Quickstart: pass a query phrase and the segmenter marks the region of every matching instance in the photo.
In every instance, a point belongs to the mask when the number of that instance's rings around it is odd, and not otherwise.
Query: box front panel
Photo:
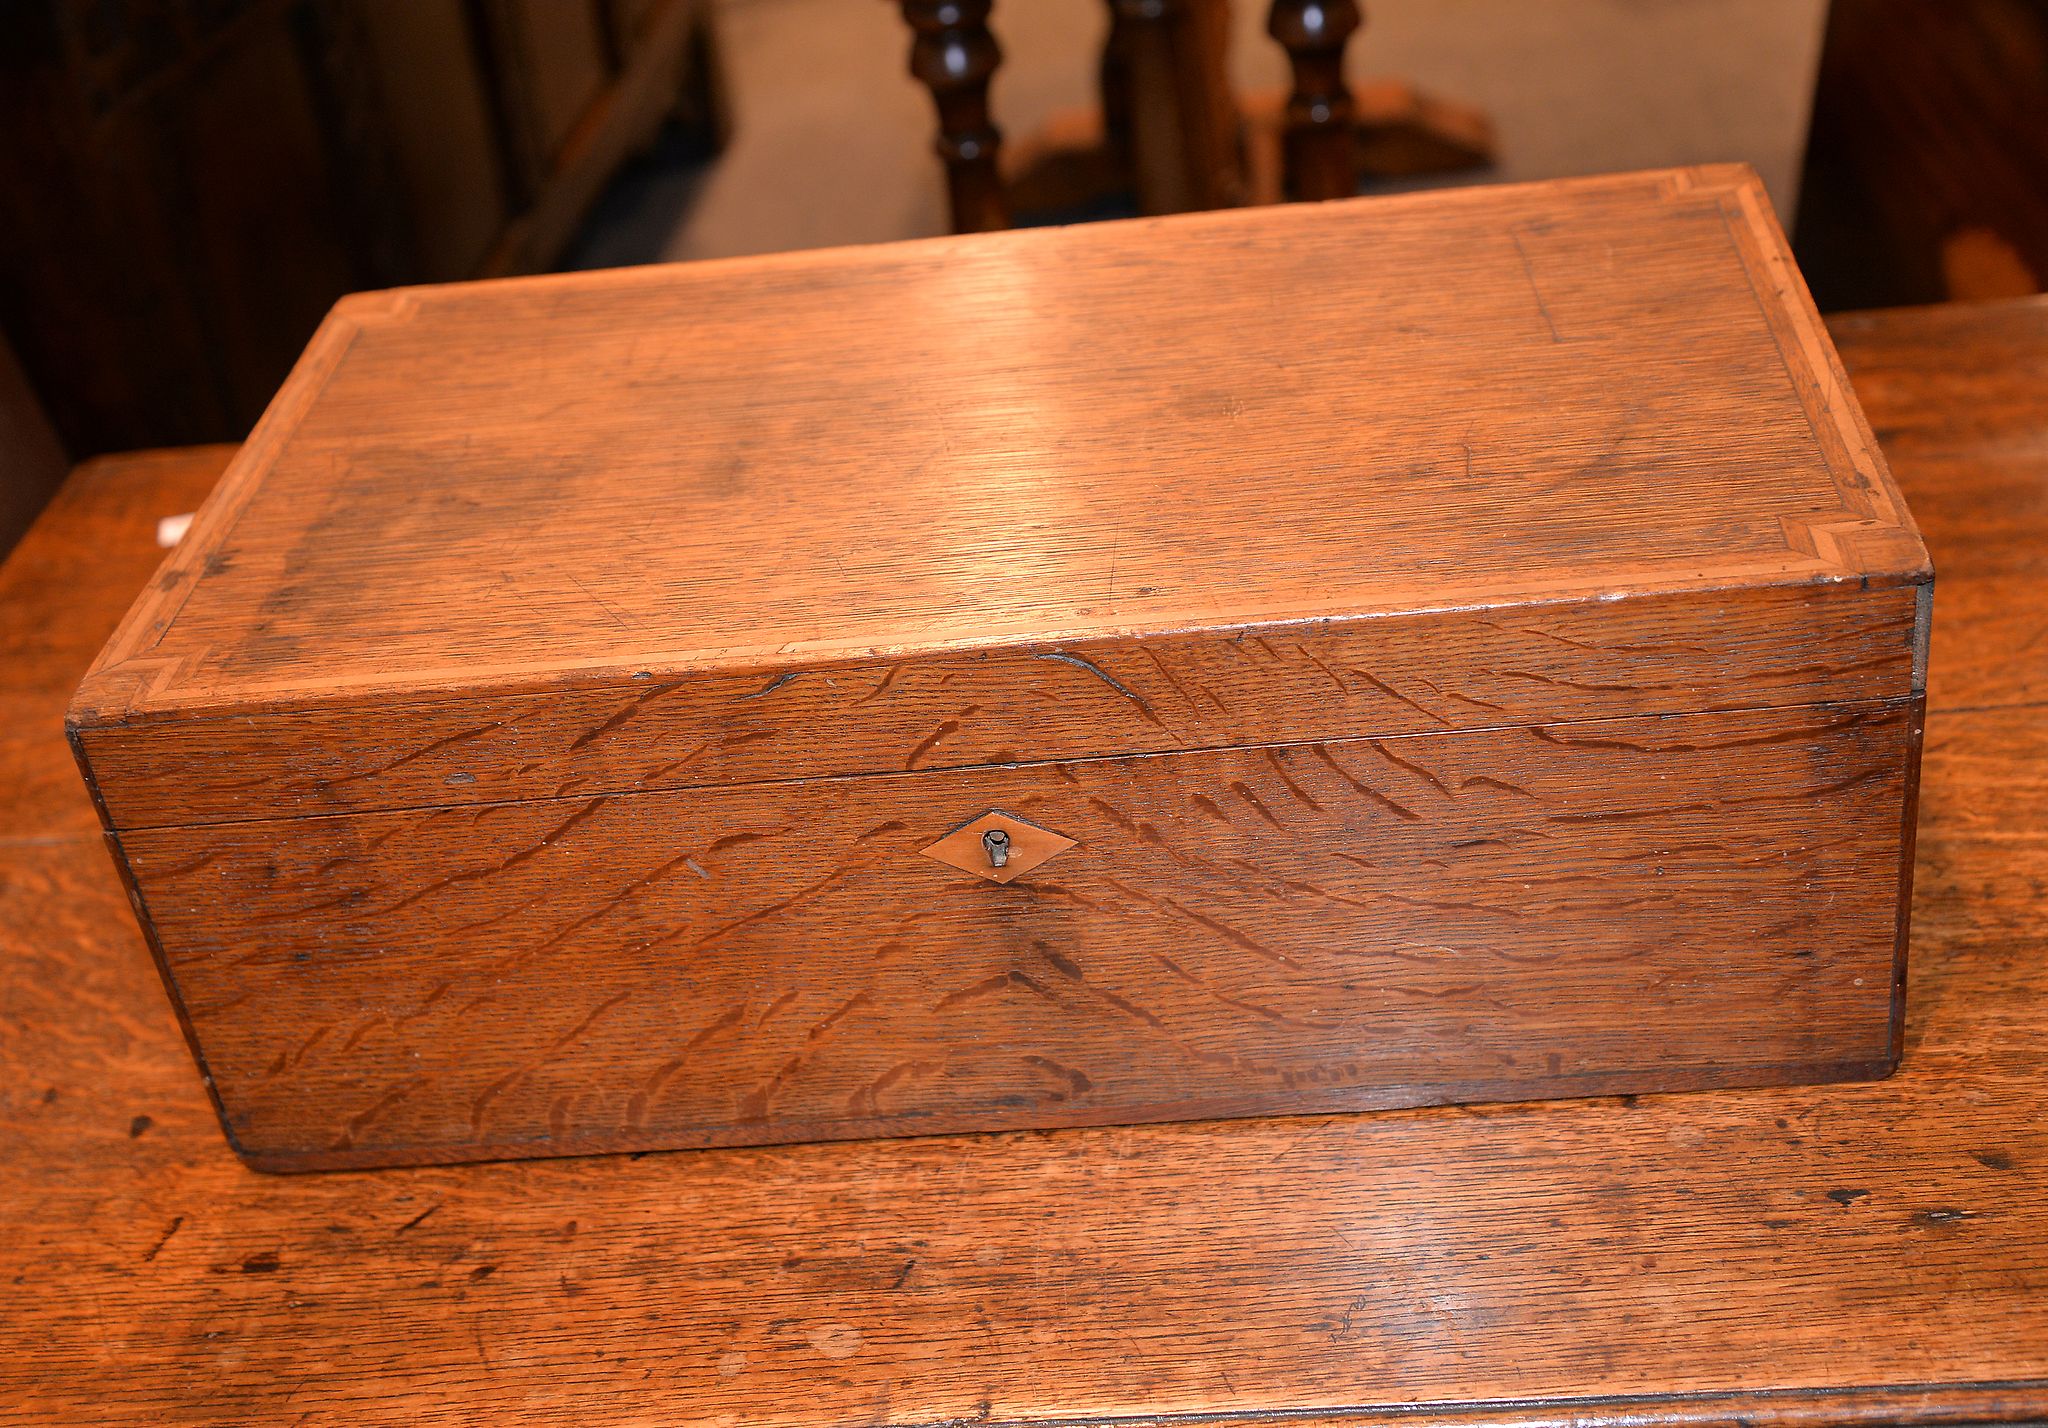
[[[1917,756],[1917,704],[1892,702],[1685,716],[133,832],[121,839],[164,961],[239,1148],[256,1164],[283,1169],[1686,1088],[1880,1073],[1893,1057],[1903,809]],[[935,857],[924,850],[992,812],[1022,829],[1002,870],[975,827]]]

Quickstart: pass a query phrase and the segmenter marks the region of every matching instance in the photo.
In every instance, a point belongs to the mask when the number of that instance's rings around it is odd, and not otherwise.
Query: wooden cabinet
[[[611,170],[650,134],[711,61],[701,0],[82,0],[0,8],[0,324],[64,440],[77,455],[119,447],[240,437],[256,418],[333,300],[354,289],[539,270],[552,263]]]

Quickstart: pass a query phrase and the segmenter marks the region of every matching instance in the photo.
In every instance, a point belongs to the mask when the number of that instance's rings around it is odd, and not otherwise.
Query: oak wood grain
[[[0,847],[1,1273],[16,1295],[0,1323],[0,1422],[197,1424],[570,1423],[1216,1423],[1268,1411],[1302,1424],[1858,1425],[2016,1423],[2048,1418],[2048,1107],[2043,959],[2048,651],[1982,615],[2039,600],[2028,550],[2048,549],[2048,507],[2023,479],[2048,436],[2034,375],[2048,361],[2048,306],[2029,304],[1839,320],[1835,331],[1944,572],[1943,625],[1934,647],[1906,1058],[1884,1083],[1270,1120],[883,1141],[275,1178],[251,1175],[227,1151],[97,840]],[[143,558],[149,535],[48,519],[36,539],[113,559]],[[1950,618],[1947,593],[1977,578],[1985,584],[1971,618]],[[24,626],[59,618],[41,599],[4,608]],[[126,598],[101,592],[94,609],[111,626]],[[1945,712],[1945,689],[1989,707]],[[8,746],[51,738],[10,724]]]
[[[1042,765],[124,833],[119,838],[231,1138],[252,1165],[281,1169],[1386,1106],[1883,1075],[1894,1057],[1902,817],[1918,734],[1917,705],[1894,701],[1752,714],[1702,715]],[[1003,886],[917,855],[968,817],[995,806],[1079,842]]]
[[[247,714],[78,731],[80,746],[115,826],[130,828],[632,792],[832,775],[957,768],[996,763],[1506,726],[1704,710],[1781,707],[1909,696],[1922,676],[1921,586],[1860,590],[1812,584],[1720,590],[1707,611],[1678,596],[1432,612],[1219,638],[1203,635],[1089,642],[804,669],[652,675],[613,688],[392,698],[373,720],[353,706],[316,702]]]
[[[1297,208],[532,283],[406,290],[341,308],[77,698],[72,729],[135,905],[237,1149],[272,1170],[1393,1105],[1883,1074],[1895,1057],[1930,568],[1750,174],[1725,167],[1305,211]],[[992,891],[915,854],[998,807],[1081,845]],[[1388,250],[1359,280],[1315,277],[1367,242]]]
[[[877,681],[899,660],[1203,632],[1219,643],[1263,626],[1534,601],[1582,600],[1595,627],[1623,594],[1685,597],[1708,626],[1721,591],[1763,585],[1920,583],[1925,556],[1847,392],[1753,175],[1714,169],[1175,218],[373,295],[345,301],[322,329],[201,521],[106,652],[73,711],[87,743],[148,742],[168,719],[265,713],[315,702],[380,728],[392,699],[582,688],[643,695],[633,677],[790,673],[863,662]]]

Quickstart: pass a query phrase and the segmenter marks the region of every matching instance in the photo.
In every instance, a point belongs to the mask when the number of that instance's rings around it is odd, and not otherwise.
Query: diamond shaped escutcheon
[[[1006,883],[1030,871],[1077,844],[1074,840],[1034,825],[1009,814],[992,810],[921,850],[923,855],[997,883]],[[1006,835],[1008,841],[1002,865],[997,866],[984,836],[993,831]]]

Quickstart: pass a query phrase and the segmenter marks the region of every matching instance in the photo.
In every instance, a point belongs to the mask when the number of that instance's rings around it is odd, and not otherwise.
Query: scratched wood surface
[[[1902,1070],[1882,1083],[1440,1110],[724,1150],[295,1177],[250,1174],[225,1148],[87,812],[34,806],[33,835],[0,842],[1,1274],[14,1295],[0,1321],[0,1421],[208,1424],[544,1423],[1207,1424],[1271,1410],[1302,1424],[1954,1424],[2048,1419],[2047,964],[2036,954],[2048,871],[2048,649],[2025,622],[1945,616],[1932,668],[1908,1031]],[[1981,580],[1979,611],[2038,612],[2048,564],[2048,305],[2035,303],[1843,320],[1843,349],[1951,587]],[[92,584],[25,595],[22,560],[149,564],[147,521],[68,498],[0,573],[8,631],[50,630],[34,679],[59,691],[85,664],[128,596]],[[186,508],[204,463],[178,481],[157,466],[125,503],[137,514]],[[8,767],[69,767],[48,724],[8,726]]]
[[[1811,709],[1691,716],[928,774],[137,832],[121,839],[234,1140],[255,1164],[283,1169],[1402,1105],[1869,1076],[1891,1069],[1903,812],[1919,709],[1909,700]],[[975,810],[1008,810],[1080,843],[1004,887],[917,854]]]
[[[1431,613],[1223,640],[1188,635],[965,654],[784,673],[668,675],[633,688],[483,695],[435,702],[396,699],[371,720],[357,707],[322,705],[83,732],[84,749],[114,825],[129,828],[666,789],[841,774],[960,768],[993,763],[1517,725],[1698,710],[1758,708],[1897,697],[1915,688],[1919,586],[1871,589],[1814,584],[1721,590],[1707,612],[1676,596]]]
[[[138,604],[80,693],[73,717],[113,818],[131,826],[918,767],[1795,702],[1879,675],[1910,689],[1904,630],[1878,650],[1848,628],[1897,617],[1898,586],[1925,582],[1925,556],[1847,391],[1753,174],[1723,167],[379,294],[346,300],[322,330],[194,531]],[[1451,613],[1550,603],[1530,624]]]
[[[273,1170],[1261,1113],[1882,1075],[1893,1063],[1930,592],[1928,559],[1800,285],[1753,174],[1728,167],[581,277],[376,294],[345,303],[77,696],[72,731],[136,905],[236,1147]],[[917,852],[998,807],[1081,845],[997,890]]]

